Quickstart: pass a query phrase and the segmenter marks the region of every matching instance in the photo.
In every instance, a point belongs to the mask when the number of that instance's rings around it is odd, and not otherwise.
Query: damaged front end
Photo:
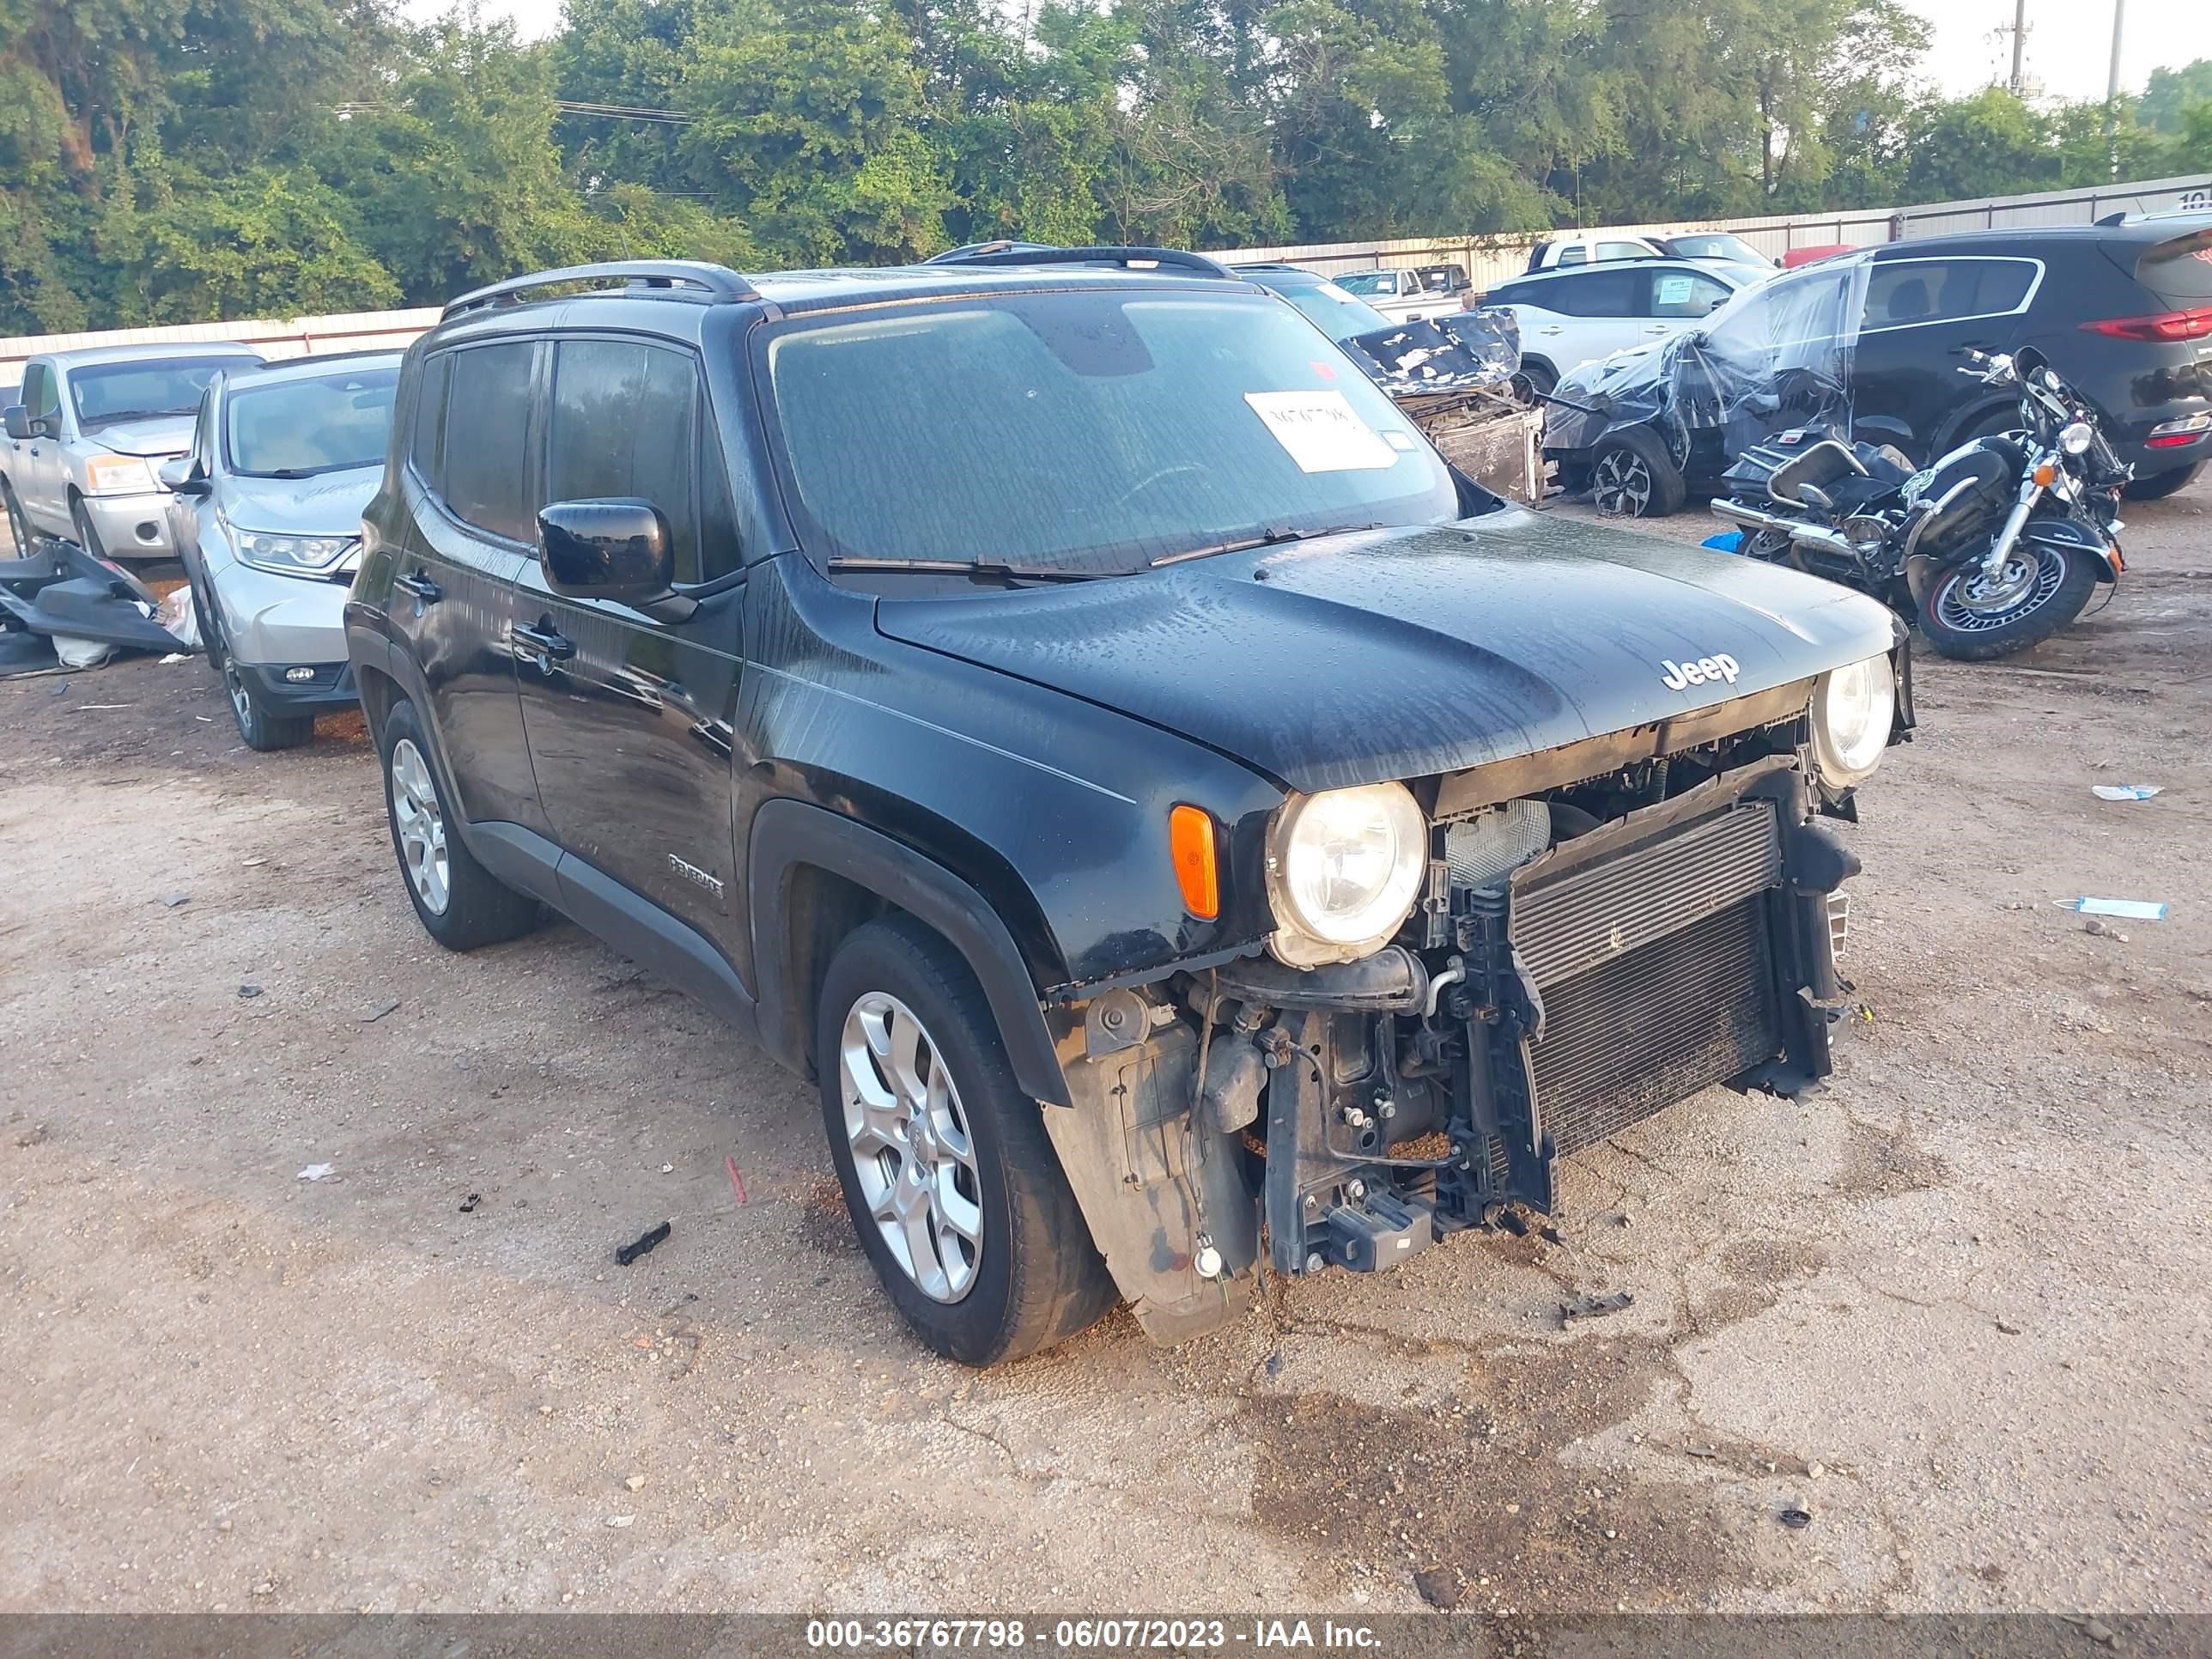
[[[1829,1073],[1828,1024],[1845,989],[1835,969],[1853,854],[1820,819],[1849,803],[1820,783],[1808,680],[1678,719],[1408,786],[1426,817],[1429,860],[1420,898],[1386,944],[1352,960],[1297,967],[1273,951],[1098,994],[1069,1009],[1060,1051],[1075,1109],[1047,1109],[1047,1122],[1100,1249],[1150,1336],[1168,1342],[1201,1334],[1239,1313],[1255,1295],[1261,1254],[1279,1274],[1393,1267],[1455,1231],[1509,1223],[1516,1206],[1553,1212],[1559,1162],[1715,1084],[1794,1096]],[[1889,737],[1911,725],[1910,701],[1899,701]]]

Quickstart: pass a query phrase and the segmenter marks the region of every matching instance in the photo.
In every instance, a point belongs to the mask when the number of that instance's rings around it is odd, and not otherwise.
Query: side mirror
[[[547,506],[537,515],[538,557],[552,591],[568,598],[607,599],[639,606],[670,595],[673,565],[668,521],[651,502],[633,497],[560,502]]]
[[[19,441],[28,441],[40,435],[23,404],[9,405],[0,415],[0,424],[4,424],[6,434],[9,439]]]
[[[178,457],[167,461],[158,469],[157,478],[163,487],[176,495],[190,497],[204,497],[211,493],[211,482],[198,470],[190,457]]]

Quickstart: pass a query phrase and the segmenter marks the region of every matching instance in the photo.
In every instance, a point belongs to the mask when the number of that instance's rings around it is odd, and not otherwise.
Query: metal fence
[[[1573,234],[1674,234],[1695,230],[1729,230],[1773,258],[1799,247],[1844,244],[1856,246],[1967,230],[2084,223],[2118,211],[2141,213],[2212,209],[2212,176],[2200,175],[2082,190],[1838,213],[1587,228]],[[116,344],[238,342],[254,346],[271,359],[380,347],[401,348],[434,325],[441,313],[434,307],[330,316],[190,325],[0,339],[0,386],[16,383],[23,360],[46,352]],[[1239,261],[1280,260],[1328,273],[1382,266],[1405,268],[1449,263],[1462,265],[1476,289],[1485,289],[1524,270],[1537,235],[1447,237],[1214,251]]]

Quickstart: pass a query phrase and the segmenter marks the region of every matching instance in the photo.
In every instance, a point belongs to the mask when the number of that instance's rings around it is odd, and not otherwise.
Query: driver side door
[[[10,481],[27,516],[38,530],[65,536],[70,528],[61,486],[63,470],[60,457],[60,384],[52,364],[35,359],[27,368],[21,391],[22,404],[30,418],[47,422],[47,435],[10,441]]]

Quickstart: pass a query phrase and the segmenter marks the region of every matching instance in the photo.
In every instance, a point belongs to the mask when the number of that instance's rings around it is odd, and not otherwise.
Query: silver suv
[[[186,452],[204,390],[218,371],[261,364],[260,355],[240,344],[167,344],[99,348],[49,354],[27,361],[19,402],[3,411],[8,445],[0,453],[0,499],[20,555],[37,533],[69,538],[103,558],[164,559],[173,556],[167,515],[168,495],[155,474],[161,463]]]

